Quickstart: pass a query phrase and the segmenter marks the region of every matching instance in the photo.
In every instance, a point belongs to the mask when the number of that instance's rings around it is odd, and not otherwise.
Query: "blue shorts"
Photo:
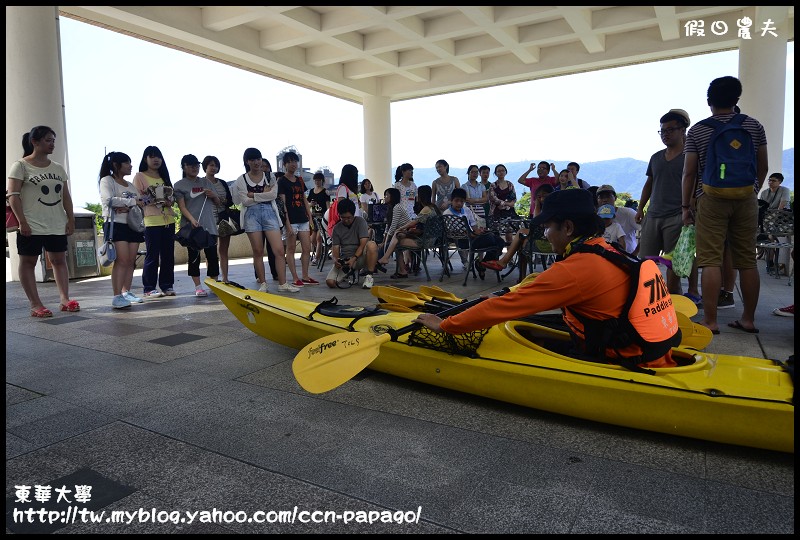
[[[310,230],[310,223],[308,222],[304,222],[300,223],[292,223],[291,225],[293,230],[295,234],[302,232],[309,232]]]
[[[279,231],[281,228],[281,222],[275,212],[271,203],[260,203],[246,207],[245,220],[245,232]]]

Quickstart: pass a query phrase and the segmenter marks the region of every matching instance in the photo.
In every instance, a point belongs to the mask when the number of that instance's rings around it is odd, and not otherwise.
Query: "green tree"
[[[527,190],[517,201],[515,205],[515,210],[518,215],[524,216],[528,216],[530,212],[531,198],[530,194]]]
[[[98,234],[102,232],[102,226],[104,222],[104,219],[102,215],[102,205],[99,203],[87,203],[83,206],[88,210],[94,212],[96,216],[96,226]]]

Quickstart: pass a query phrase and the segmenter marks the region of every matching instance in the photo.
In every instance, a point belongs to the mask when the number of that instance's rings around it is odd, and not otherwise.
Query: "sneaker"
[[[304,286],[304,282],[300,279],[298,279],[293,282],[292,281],[292,285],[296,287],[300,287]]]
[[[173,288],[169,288],[164,291],[164,296],[176,296],[176,293]]]
[[[165,295],[164,294],[157,290],[154,290],[150,291],[146,291],[143,293],[143,297],[146,298],[160,298]]]
[[[266,282],[264,282],[260,284],[258,291],[261,292],[268,292],[268,286]]]
[[[195,296],[198,297],[207,297],[208,295],[208,293],[201,287],[195,289]]]
[[[777,308],[771,312],[775,315],[785,317],[794,317],[794,304],[781,308]]]
[[[310,277],[301,281],[305,284],[303,285],[318,285],[319,283],[320,282]]]
[[[721,290],[720,295],[718,301],[717,309],[730,309],[735,307],[735,303],[734,298],[732,292],[728,292]]]
[[[123,297],[131,303],[143,303],[143,299],[137,296],[129,291],[125,291],[122,295],[122,297]]]
[[[364,289],[370,289],[373,287],[374,283],[374,279],[372,274],[369,274],[364,277],[364,279],[362,287]]]
[[[115,295],[112,300],[112,307],[115,309],[120,309],[127,308],[131,307],[131,302],[122,295]]]
[[[282,285],[278,285],[278,291],[281,292],[288,292],[295,293],[299,292],[300,288],[296,287],[287,281],[287,282]]]

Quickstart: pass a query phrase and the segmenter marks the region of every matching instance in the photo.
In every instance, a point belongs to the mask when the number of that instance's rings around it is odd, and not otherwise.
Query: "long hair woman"
[[[132,172],[131,158],[126,153],[113,151],[104,156],[100,169],[98,184],[103,215],[105,222],[103,227],[105,239],[113,241],[117,255],[112,267],[111,280],[113,294],[112,305],[113,309],[121,309],[130,307],[132,303],[140,303],[144,301],[131,292],[132,282],[136,259],[140,243],[144,241],[144,233],[132,230],[127,223],[127,216],[129,209],[137,205],[144,206],[136,195],[136,189],[133,184],[123,178]],[[111,227],[112,219],[114,223],[112,236]]]
[[[175,217],[173,210],[174,202],[172,184],[163,155],[157,146],[148,146],[143,153],[138,170],[133,179],[133,184],[145,202],[144,213],[146,253],[142,275],[143,293],[145,298],[158,298],[162,296],[175,296],[174,286],[174,263]]]

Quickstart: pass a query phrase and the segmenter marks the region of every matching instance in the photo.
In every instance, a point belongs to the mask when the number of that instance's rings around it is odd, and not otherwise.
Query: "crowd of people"
[[[417,186],[409,162],[397,166],[394,184],[379,197],[369,179],[358,182],[358,168],[346,163],[332,196],[326,189],[322,173],[314,174],[314,186],[308,189],[298,172],[299,157],[292,151],[282,154],[283,173],[276,173],[256,147],[243,152],[243,173],[230,183],[217,177],[221,167],[217,157],[185,155],[180,161],[181,179],[173,184],[162,153],[157,146],[147,146],[131,182],[132,160],[126,153],[114,151],[103,157],[98,177],[105,237],[115,244],[117,256],[111,273],[112,307],[121,310],[150,298],[175,295],[174,243],[177,239],[188,251],[188,272],[198,297],[208,296],[200,281],[201,254],[205,255],[207,277],[227,282],[231,236],[246,234],[252,251],[254,275],[259,291],[269,291],[264,260],[265,251],[277,293],[296,293],[304,287],[319,284],[308,270],[328,253],[323,240],[329,236],[332,264],[324,283],[337,288],[343,272],[359,270],[363,288],[373,287],[375,272],[385,272],[393,256],[398,257],[392,279],[407,279],[413,263],[410,247],[420,247],[420,233],[430,216],[451,215],[467,217],[472,247],[484,254],[474,265],[482,279],[486,269],[501,271],[528,241],[545,242],[564,261],[576,243],[603,241],[602,246],[666,264],[666,281],[670,294],[684,294],[703,308],[703,325],[718,334],[717,310],[734,306],[732,291],[737,272],[744,306],[740,317],[729,326],[750,333],[758,332],[754,322],[759,290],[755,243],[759,200],[770,209],[788,208],[790,196],[780,173],[770,174],[769,189],[760,192],[768,171],[765,129],[758,121],[737,111],[742,85],[734,76],[712,80],[707,97],[712,116],[691,126],[689,115],[682,109],[671,109],[659,119],[659,135],[664,147],[651,156],[638,206],[618,205],[616,189],[609,183],[595,187],[579,177],[580,165],[573,161],[561,170],[547,160],[532,164],[515,182],[530,191],[529,227],[500,233],[487,227],[487,223],[519,217],[517,191],[503,164],[491,168],[470,164],[463,182],[451,174],[447,160],[436,161],[437,178],[428,186]],[[34,317],[53,316],[38,296],[33,269],[44,248],[51,263],[63,311],[78,311],[81,305],[69,296],[69,279],[65,256],[68,237],[75,229],[67,178],[63,166],[49,159],[57,136],[48,126],[37,126],[23,136],[23,157],[10,168],[7,198],[20,223],[17,243],[20,279]],[[716,186],[713,175],[726,176],[725,169],[710,172],[715,155],[712,140],[717,125],[736,120],[749,137],[755,162],[752,171],[742,172],[751,182],[734,192]],[[683,228],[694,225],[696,232],[696,257],[685,294],[668,261]],[[491,319],[465,314],[447,324],[422,316],[419,321],[436,330],[457,331]],[[135,262],[141,242],[146,245],[141,298],[131,290]],[[495,303],[527,311],[560,307],[557,301],[520,303],[511,296]],[[592,217],[583,215],[564,230],[566,219],[578,218],[565,209],[565,201],[571,201],[587,212],[586,199],[592,203]],[[372,209],[381,202],[389,207],[379,235],[374,229]],[[555,193],[584,191],[580,198],[557,196],[559,213],[542,216]],[[143,210],[144,232],[130,226],[126,215],[137,206]],[[59,196],[54,204],[39,204],[41,192]],[[466,240],[456,243],[466,272]],[[793,317],[793,305],[775,310],[776,315]],[[494,304],[486,304],[474,313],[485,315]],[[537,291],[549,280],[539,278]],[[180,218],[176,232],[175,206]],[[195,236],[196,228],[208,234]]]

